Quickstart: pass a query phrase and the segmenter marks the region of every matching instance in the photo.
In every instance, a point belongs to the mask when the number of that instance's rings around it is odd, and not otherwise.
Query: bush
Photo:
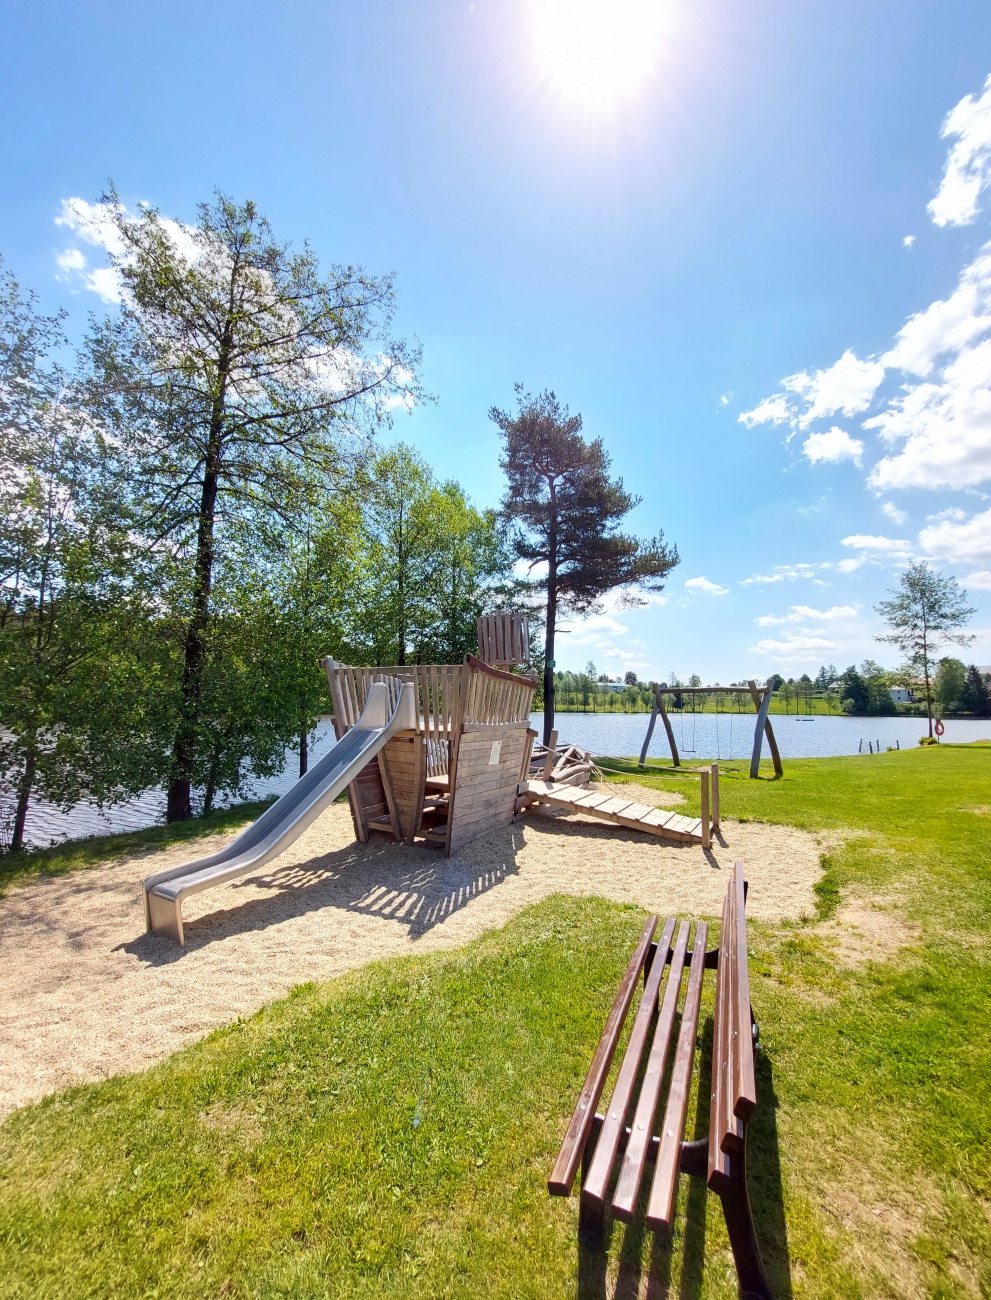
[[[938,745],[938,737],[925,735],[925,736],[920,737],[918,742],[920,746]]]

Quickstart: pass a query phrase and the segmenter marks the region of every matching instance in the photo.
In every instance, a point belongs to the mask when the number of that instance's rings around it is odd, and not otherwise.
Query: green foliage
[[[934,697],[944,711],[950,711],[958,707],[963,694],[966,680],[966,668],[960,660],[950,657],[945,657],[939,660],[934,685]]]
[[[0,489],[0,782],[15,792],[10,849],[21,848],[29,799],[35,791],[64,807],[85,796],[106,802],[129,792],[132,776],[124,744],[134,705],[133,664],[123,662],[119,646],[123,629],[141,619],[140,598],[129,563],[130,543],[107,487],[104,456],[82,421],[69,375],[52,359],[65,346],[61,317],[39,316],[34,299],[0,266]],[[110,715],[105,704],[109,693],[119,694],[119,705]]]
[[[960,697],[960,707],[962,711],[971,713],[977,716],[986,716],[991,706],[991,694],[989,690],[987,680],[973,663],[967,670],[963,688]]]
[[[495,606],[497,593],[507,586],[511,561],[499,535],[493,513],[476,511],[456,481],[438,482],[426,462],[409,446],[400,444],[375,457],[363,509],[364,530],[363,585],[359,597],[356,632],[366,662],[391,665],[412,662],[458,663],[477,648],[476,618]]]

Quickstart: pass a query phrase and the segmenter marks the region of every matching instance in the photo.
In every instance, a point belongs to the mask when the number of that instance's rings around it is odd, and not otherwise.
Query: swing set
[[[695,706],[698,696],[706,697],[711,694],[716,697],[716,736],[717,758],[722,757],[719,753],[719,706],[721,694],[740,694],[741,688],[716,686],[696,687],[653,685],[654,701],[646,735],[639,759],[639,767],[644,768],[657,717],[661,717],[671,751],[673,766],[682,766],[669,713],[665,707],[664,696],[692,696],[692,720],[691,745],[686,745],[684,709],[681,709],[682,753],[695,753],[697,714]],[[769,717],[769,708],[773,690],[773,678],[769,678],[764,686],[758,687],[755,680],[748,680],[747,686],[756,711],[756,717],[749,775],[753,780],[758,778],[762,744],[766,734],[775,774],[781,777],[783,770],[780,755]],[[732,757],[732,715],[730,711],[730,757]]]

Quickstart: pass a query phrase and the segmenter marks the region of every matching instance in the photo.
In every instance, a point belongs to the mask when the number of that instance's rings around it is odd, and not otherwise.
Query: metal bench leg
[[[163,899],[152,892],[146,895],[148,908],[148,932],[165,936],[170,938],[179,945],[184,945],[184,934],[180,900]]]
[[[741,1156],[733,1156],[729,1162],[729,1180],[725,1188],[717,1191],[721,1201],[738,1277],[740,1293],[744,1300],[774,1300],[766,1278],[754,1227],[746,1180],[745,1146]]]

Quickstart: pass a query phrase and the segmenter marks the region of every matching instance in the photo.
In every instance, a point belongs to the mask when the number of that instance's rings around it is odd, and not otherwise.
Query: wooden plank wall
[[[460,739],[452,804],[449,814],[448,852],[452,852],[462,845],[487,832],[511,822],[516,808],[517,789],[524,758],[531,742],[528,721],[493,725],[465,723]]]
[[[426,768],[426,747],[423,736],[418,733],[404,732],[391,738],[380,753],[378,759],[384,770],[391,788],[402,839],[411,844],[419,828],[423,805]]]
[[[477,631],[479,652],[478,657],[487,663],[496,666],[523,665],[529,662],[529,633],[527,616],[523,614],[501,612],[477,618]]]

